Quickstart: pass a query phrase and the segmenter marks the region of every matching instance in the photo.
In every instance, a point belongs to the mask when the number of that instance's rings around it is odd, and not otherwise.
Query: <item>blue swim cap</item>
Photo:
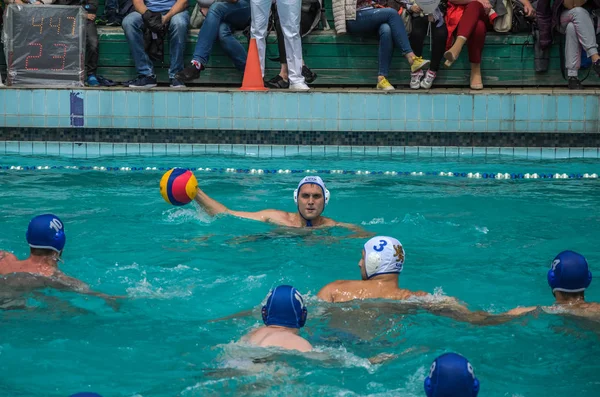
[[[281,285],[270,291],[265,304],[262,309],[262,315],[263,321],[267,326],[274,325],[292,328],[300,328],[304,326],[307,316],[307,310],[301,295],[294,287],[287,285]]]
[[[96,393],[90,392],[80,392],[82,393],[77,393],[70,396],[68,397],[102,397],[101,395]]]
[[[473,368],[466,358],[456,353],[446,353],[435,359],[431,366],[429,375],[424,382],[424,386],[427,397],[476,397],[480,388],[479,380],[475,378]]]
[[[63,250],[66,240],[63,224],[59,218],[52,214],[45,214],[34,217],[30,222],[26,234],[27,242],[31,248],[49,249],[58,252]]]
[[[573,293],[584,291],[590,284],[592,280],[592,274],[589,270],[588,264],[584,256],[573,251],[563,251],[556,256],[552,263],[551,268],[548,272],[548,282],[553,292],[557,291]]]

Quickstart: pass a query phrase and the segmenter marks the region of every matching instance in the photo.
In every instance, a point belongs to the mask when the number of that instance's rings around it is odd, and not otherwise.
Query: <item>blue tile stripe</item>
[[[0,93],[0,127],[44,127],[55,128],[67,126],[91,128],[134,128],[205,129],[287,131],[424,131],[483,132],[600,132],[600,101],[596,91],[580,94],[536,92],[532,90],[503,93],[492,91],[483,94],[449,93],[445,91],[380,93],[368,90],[360,92],[314,92],[309,94],[288,92],[188,91],[153,90],[136,92],[122,90],[4,89]]]

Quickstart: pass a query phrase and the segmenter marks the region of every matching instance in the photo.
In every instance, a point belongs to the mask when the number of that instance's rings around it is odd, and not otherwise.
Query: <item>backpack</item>
[[[515,0],[512,5],[512,26],[510,31],[514,33],[531,33],[533,29],[533,21],[525,15],[524,7],[520,1]]]

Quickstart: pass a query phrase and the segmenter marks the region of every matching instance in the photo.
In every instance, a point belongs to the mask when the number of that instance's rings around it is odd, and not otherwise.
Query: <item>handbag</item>
[[[511,31],[513,24],[513,0],[502,0],[507,12],[503,15],[496,18],[493,23],[493,27],[496,32],[506,33]]]
[[[199,2],[197,2],[191,14],[190,19],[189,26],[193,29],[197,29],[201,27],[205,19],[205,16],[202,11],[202,7],[201,7]]]
[[[404,24],[406,32],[409,36],[412,31],[412,17],[407,8],[402,7],[401,9],[400,7],[399,13]]]

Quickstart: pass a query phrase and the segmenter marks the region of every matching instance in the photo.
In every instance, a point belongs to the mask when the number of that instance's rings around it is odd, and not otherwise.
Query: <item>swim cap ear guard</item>
[[[563,251],[556,256],[552,263],[547,275],[548,283],[553,292],[558,291],[572,293],[581,292],[588,288],[592,280],[592,274],[589,270],[589,267],[585,257],[573,251]]]
[[[31,248],[45,249],[49,249],[60,253],[63,249],[66,242],[66,238],[62,221],[56,216],[52,214],[45,214],[34,217],[30,222],[26,234],[26,240]]]
[[[266,326],[275,325],[292,328],[302,328],[305,324],[307,317],[307,311],[302,296],[293,286],[283,285],[271,290],[267,298],[267,302],[262,308],[261,312],[263,321]]]
[[[325,200],[325,207],[328,203],[330,198],[330,194],[329,190],[325,186],[323,181],[320,177],[316,176],[307,176],[301,180],[298,186],[294,191],[293,197],[296,204],[298,204],[298,195],[300,190],[303,185],[308,184],[315,184],[320,186],[323,192]]]
[[[440,396],[449,397],[476,397],[480,389],[480,384],[474,373],[472,365],[463,356],[453,353],[447,353],[440,356],[432,363],[429,375],[425,378],[424,387],[427,397],[436,397]]]

